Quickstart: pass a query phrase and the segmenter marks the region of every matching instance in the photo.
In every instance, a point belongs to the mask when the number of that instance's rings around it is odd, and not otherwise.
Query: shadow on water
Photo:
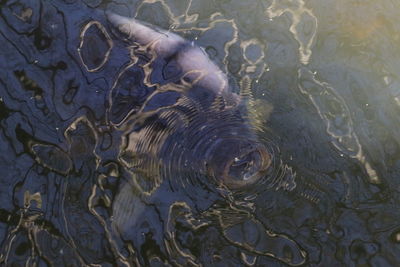
[[[0,192],[0,265],[9,266],[293,266],[397,266],[399,262],[400,224],[399,203],[400,133],[398,115],[400,102],[398,4],[388,0],[370,1],[277,1],[192,1],[188,0],[116,1],[89,0],[35,1],[1,1],[0,4]]]

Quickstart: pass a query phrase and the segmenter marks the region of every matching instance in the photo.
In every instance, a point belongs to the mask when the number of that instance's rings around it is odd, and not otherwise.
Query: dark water
[[[235,266],[280,266],[293,265],[316,266],[398,266],[400,262],[399,174],[400,169],[399,88],[400,4],[394,1],[296,1],[187,1],[183,0],[145,1],[67,1],[1,1],[0,14],[0,265],[5,266]],[[210,57],[228,76],[233,91],[238,92],[250,84],[254,100],[250,106],[262,141],[273,150],[275,162],[268,178],[275,182],[261,184],[255,189],[233,193],[229,189],[213,188],[196,179],[195,170],[178,177],[173,173],[151,174],[138,185],[130,185],[137,174],[130,170],[119,155],[118,136],[103,122],[110,120],[118,124],[134,107],[131,101],[113,100],[114,116],[104,118],[111,103],[107,98],[127,56],[121,52],[110,53],[103,10],[110,10],[170,30],[203,47]],[[99,27],[88,28],[89,38],[85,39],[83,26],[93,20],[100,21]],[[180,162],[181,166],[195,166],[195,162]],[[131,83],[140,84],[134,77]]]

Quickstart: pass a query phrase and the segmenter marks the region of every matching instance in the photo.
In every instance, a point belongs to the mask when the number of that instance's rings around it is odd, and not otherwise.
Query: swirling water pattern
[[[0,165],[0,264],[6,266],[232,266],[315,266],[396,266],[400,263],[399,188],[399,81],[398,77],[399,5],[392,1],[305,1],[301,0],[241,1],[147,0],[26,1],[1,1],[0,8]],[[145,47],[124,41],[119,29],[106,20],[104,10],[131,17],[174,33],[203,48],[208,57],[226,74],[229,85],[246,103],[248,111],[246,119],[273,156],[269,172],[252,187],[236,190],[207,182],[194,158],[187,158],[188,152],[173,141],[167,150],[171,157],[153,158],[143,151],[161,151],[160,144],[197,117],[198,105],[170,91],[165,81],[174,77],[175,68],[161,74],[156,72],[157,59]],[[148,121],[143,129],[132,131],[144,110],[152,111],[158,108],[168,130],[152,136],[161,125]],[[212,124],[195,124],[184,132],[191,137],[189,146],[203,142],[201,132],[219,132]],[[230,105],[222,98],[217,98],[211,107],[220,109]],[[230,116],[220,113],[221,125],[229,121]],[[162,108],[174,104],[180,107],[172,112]]]

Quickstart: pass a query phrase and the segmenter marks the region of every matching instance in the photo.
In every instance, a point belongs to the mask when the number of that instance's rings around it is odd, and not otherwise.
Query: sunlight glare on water
[[[83,0],[31,1],[19,0],[0,3],[0,195],[0,266],[237,266],[399,266],[400,116],[400,3],[390,0],[368,1],[350,0],[250,0],[199,1],[195,0]]]

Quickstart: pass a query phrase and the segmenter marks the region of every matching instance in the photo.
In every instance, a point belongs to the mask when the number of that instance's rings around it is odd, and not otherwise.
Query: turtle
[[[136,156],[143,153],[153,158],[157,158],[167,164],[176,160],[190,162],[190,166],[179,166],[179,168],[190,168],[204,174],[218,184],[222,184],[231,189],[235,189],[254,184],[265,175],[271,164],[271,153],[258,141],[255,133],[246,119],[245,105],[240,96],[230,91],[227,77],[208,57],[205,51],[201,48],[175,34],[146,26],[134,19],[128,19],[109,12],[107,16],[109,21],[116,29],[123,39],[128,42],[127,47],[130,51],[131,61],[122,72],[111,90],[109,116],[111,125],[124,130],[125,142],[120,149],[119,159],[128,167],[134,163],[130,162],[129,156]],[[126,101],[124,91],[128,90],[131,95],[129,113],[122,118],[118,112],[120,102]],[[140,87],[129,83],[138,71],[138,65],[142,69],[143,83]],[[178,150],[179,156],[173,153]]]
[[[56,129],[63,135],[46,141],[40,131],[36,135],[24,127],[19,127],[16,134],[32,157],[41,166],[57,175],[67,177],[60,202],[48,204],[62,207],[67,229],[55,231],[56,226],[49,223],[34,231],[33,237],[40,251],[46,251],[46,239],[61,240],[70,238],[69,255],[77,256],[82,264],[95,263],[113,256],[121,263],[128,265],[150,264],[159,261],[180,265],[201,265],[201,261],[177,240],[180,224],[185,224],[189,233],[217,227],[226,243],[238,248],[245,257],[268,256],[292,265],[299,265],[305,262],[305,252],[287,235],[273,233],[254,217],[251,202],[252,193],[276,183],[273,151],[260,141],[252,121],[252,110],[248,110],[252,97],[248,87],[238,93],[233,92],[227,76],[208,56],[204,49],[174,33],[134,19],[103,11],[89,12],[85,10],[75,22],[72,16],[67,28],[67,49],[72,58],[68,68],[60,60],[55,67],[68,71],[76,65],[80,71],[54,78],[57,83],[68,85],[60,103],[56,86],[53,100],[63,122],[63,127]],[[35,99],[43,109],[43,114],[48,114],[47,98],[42,96],[48,87],[33,79],[28,69],[14,71],[14,76],[22,86],[35,93]],[[78,93],[76,81],[68,80],[78,73],[83,73],[91,88]],[[94,239],[101,238],[106,244],[88,248],[83,239],[82,232]],[[50,30],[57,26],[57,11],[49,11],[46,15],[53,23],[49,23]],[[27,207],[31,201],[42,202],[40,195],[27,193],[24,197]],[[68,109],[64,106],[84,106],[89,108]],[[60,5],[56,8],[68,10],[69,6]],[[3,250],[8,256],[12,245]],[[43,57],[43,61],[52,61],[51,57]],[[15,230],[8,239],[14,240]],[[100,230],[87,230],[97,226]]]
[[[130,58],[120,72],[108,95],[107,121],[116,139],[120,140],[116,155],[130,182],[121,186],[118,194],[114,199],[112,215],[114,220],[110,225],[108,233],[119,233],[122,239],[131,239],[141,243],[131,231],[140,228],[138,217],[143,216],[146,206],[141,202],[156,203],[158,212],[168,219],[167,241],[159,239],[157,243],[162,247],[164,241],[167,251],[179,251],[172,257],[181,259],[175,263],[197,265],[195,257],[183,252],[174,239],[174,225],[179,216],[184,217],[186,221],[200,211],[202,219],[190,220],[189,224],[194,229],[214,223],[222,227],[225,238],[230,242],[256,254],[272,256],[292,265],[303,264],[306,254],[287,236],[270,233],[249,211],[232,204],[228,207],[219,208],[215,197],[210,197],[210,192],[224,195],[223,199],[237,200],[236,194],[251,192],[254,188],[268,186],[272,166],[273,154],[258,138],[255,128],[251,123],[252,113],[247,110],[252,99],[251,92],[244,90],[237,94],[230,87],[227,76],[208,56],[204,49],[170,31],[166,31],[138,20],[107,12],[107,27],[93,20],[85,25],[82,31],[80,48],[85,47],[85,32],[95,25],[109,43],[124,51]],[[178,192],[184,187],[192,199],[203,204],[187,204]],[[234,229],[241,227],[249,231],[255,231],[256,238],[240,236]],[[83,55],[80,49],[82,64],[90,65],[84,60],[92,58],[89,54]],[[107,63],[103,60],[95,70]],[[198,211],[193,212],[191,206],[197,206]],[[206,189],[201,193],[201,186]]]

